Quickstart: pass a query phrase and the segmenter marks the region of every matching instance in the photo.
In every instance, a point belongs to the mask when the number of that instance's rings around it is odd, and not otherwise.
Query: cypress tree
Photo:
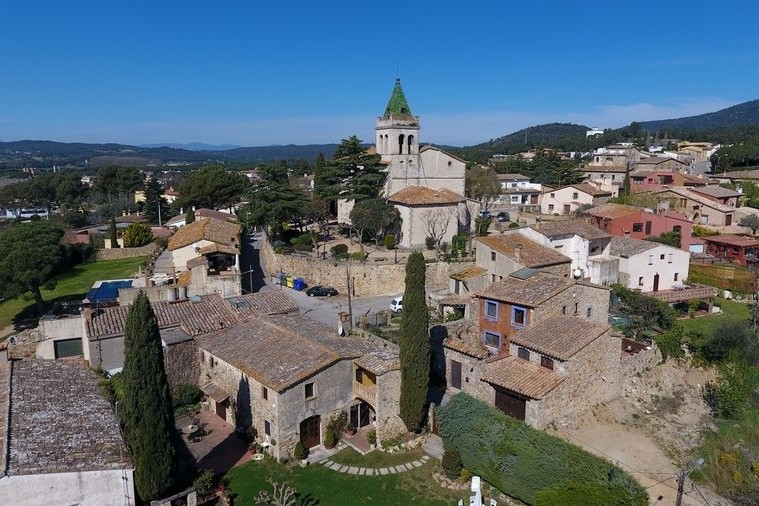
[[[419,252],[415,252],[410,255],[406,268],[405,289],[403,300],[403,310],[400,327],[401,392],[400,401],[400,416],[410,431],[417,432],[421,430],[425,415],[430,367],[430,348],[428,334],[429,314],[425,298],[425,263],[423,255]]]
[[[130,448],[135,468],[134,476],[136,491],[143,502],[155,499],[172,488],[175,482],[177,465],[176,431],[170,392],[165,372],[162,348],[157,320],[146,295],[141,290],[128,313],[125,325],[125,361],[123,371],[124,394],[119,409],[127,442]]]
[[[195,212],[193,208],[191,208],[186,212],[185,219],[185,224],[189,224],[194,222],[195,220]]]
[[[112,215],[109,230],[109,237],[111,244],[111,248],[119,248],[119,245],[117,241],[117,231],[115,219],[115,215]]]

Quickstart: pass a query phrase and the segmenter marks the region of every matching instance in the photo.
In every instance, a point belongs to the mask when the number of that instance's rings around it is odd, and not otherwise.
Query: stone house
[[[458,322],[448,327],[442,346],[445,359],[445,375],[449,393],[463,391],[494,405],[506,413],[537,427],[543,427],[562,418],[583,412],[594,404],[610,400],[617,395],[620,341],[611,337],[608,316],[609,289],[530,269],[524,269],[476,294],[480,306],[478,321]]]
[[[586,214],[590,223],[614,236],[644,239],[648,237],[656,237],[668,232],[679,232],[681,240],[680,248],[685,251],[696,252],[703,247],[703,240],[692,235],[693,223],[684,215],[664,209],[650,210],[628,205],[608,203],[588,210]]]
[[[401,231],[397,246],[409,249],[425,247],[426,237],[433,237],[439,238],[441,243],[450,243],[452,239],[459,231],[459,207],[465,200],[463,196],[447,189],[432,189],[422,186],[409,186],[392,195],[388,199],[399,211],[402,221]]]
[[[571,259],[554,249],[540,244],[520,233],[511,233],[500,235],[492,235],[475,238],[473,246],[475,250],[476,265],[487,269],[487,282],[496,282],[516,271],[526,267],[556,274],[560,276],[569,276],[571,272]]]
[[[198,341],[200,368],[199,384],[210,399],[212,410],[227,422],[241,429],[253,428],[261,439],[270,442],[272,455],[278,459],[290,457],[298,440],[308,449],[323,443],[327,426],[333,417],[346,413],[350,423],[359,428],[374,425],[378,440],[394,437],[405,430],[399,417],[400,367],[397,352],[371,340],[339,337],[333,329],[298,315],[256,316],[233,327],[203,337]]]
[[[703,193],[705,188],[698,189],[702,193],[697,193],[695,188],[670,188],[655,193],[659,200],[668,202],[671,209],[683,214],[691,221],[696,224],[716,226],[728,226],[733,224],[735,213],[735,206],[727,205],[717,201],[720,197],[708,196]],[[721,197],[730,203],[731,196]]]
[[[589,259],[591,267],[590,272],[591,281],[602,284],[619,283],[630,289],[640,290],[644,292],[657,292],[661,290],[670,290],[682,287],[688,276],[689,271],[690,253],[677,248],[654,242],[623,237],[612,237],[608,256],[596,256]]]
[[[122,438],[119,421],[110,404],[99,394],[97,374],[78,360],[43,360],[39,359],[7,360],[2,356],[0,363],[0,501],[6,505],[31,506],[73,504],[88,506],[130,506],[136,503],[133,476],[134,468]]]
[[[553,249],[571,259],[571,269],[573,277],[582,278],[590,278],[588,257],[599,255],[608,255],[611,238],[610,234],[582,220],[572,220],[570,221],[543,221],[529,227],[519,229],[519,233],[524,235],[543,245]]]
[[[652,171],[674,173],[685,173],[688,165],[677,159],[669,157],[651,156],[652,157],[640,158],[635,163],[635,171]]]
[[[599,189],[592,185],[588,184],[576,184],[561,188],[549,190],[543,193],[541,204],[541,210],[542,214],[553,215],[568,215],[577,210],[583,206],[594,206],[602,204],[612,197],[612,192]]]

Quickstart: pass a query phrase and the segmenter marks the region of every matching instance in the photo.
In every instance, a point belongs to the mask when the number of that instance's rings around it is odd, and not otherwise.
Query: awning
[[[229,399],[230,394],[225,391],[222,387],[213,382],[208,382],[200,387],[201,391],[216,402],[219,403],[223,403]]]

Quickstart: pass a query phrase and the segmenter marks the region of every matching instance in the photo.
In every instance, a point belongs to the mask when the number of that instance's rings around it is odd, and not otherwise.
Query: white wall
[[[684,280],[688,278],[690,254],[682,250],[663,245],[661,245],[629,258],[620,258],[619,267],[619,282],[631,289],[639,289],[645,292],[653,291],[655,274],[659,274],[659,283],[658,290],[670,290],[676,285],[682,285]],[[674,281],[674,273],[678,273],[678,280]],[[641,284],[638,278],[643,278]],[[670,255],[673,256],[670,263]]]
[[[8,476],[0,479],[0,503],[4,505],[25,506],[54,506],[67,505],[90,506],[130,506],[135,504],[133,469],[120,470],[98,471]]]
[[[590,205],[593,204],[593,197],[572,187],[568,187],[558,189],[552,192],[543,193],[541,201],[541,211],[543,214],[558,215],[570,214],[564,211],[564,205],[568,204],[570,207],[569,213],[574,211],[581,205],[586,204]],[[574,198],[574,193],[577,193],[577,198]],[[550,209],[551,205],[553,205],[553,209]]]

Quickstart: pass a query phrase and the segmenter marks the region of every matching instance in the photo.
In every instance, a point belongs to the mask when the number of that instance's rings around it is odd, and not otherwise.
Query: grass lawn
[[[235,504],[253,504],[253,499],[260,490],[272,490],[267,481],[270,478],[280,483],[285,482],[295,487],[301,495],[298,504],[342,505],[351,506],[367,504],[395,506],[405,504],[444,505],[448,506],[467,496],[467,491],[456,492],[441,488],[432,478],[432,472],[435,464],[431,461],[416,469],[400,474],[374,476],[360,476],[345,474],[330,470],[319,464],[313,464],[306,468],[290,465],[281,465],[268,458],[258,462],[252,461],[229,471],[225,477],[228,487],[233,495]]]
[[[747,321],[750,316],[750,311],[749,306],[743,303],[717,298],[714,303],[722,308],[722,313],[717,315],[712,315],[695,318],[687,318],[678,321],[683,325],[686,335],[691,336],[694,332],[699,331],[706,335],[711,335],[715,329],[728,322],[739,321]]]
[[[43,299],[49,304],[57,300],[79,297],[83,297],[96,281],[104,279],[115,279],[131,277],[145,261],[145,256],[127,259],[109,260],[103,260],[75,266],[67,272],[54,279],[58,282],[53,290],[41,289]],[[31,292],[17,297],[3,301],[0,305],[0,329],[4,328],[14,322],[16,318],[32,317],[35,305]]]
[[[399,465],[412,462],[422,457],[426,453],[418,447],[402,453],[388,453],[377,450],[371,452],[366,455],[362,455],[352,448],[348,447],[332,456],[330,460],[343,465],[373,468],[380,468]]]

